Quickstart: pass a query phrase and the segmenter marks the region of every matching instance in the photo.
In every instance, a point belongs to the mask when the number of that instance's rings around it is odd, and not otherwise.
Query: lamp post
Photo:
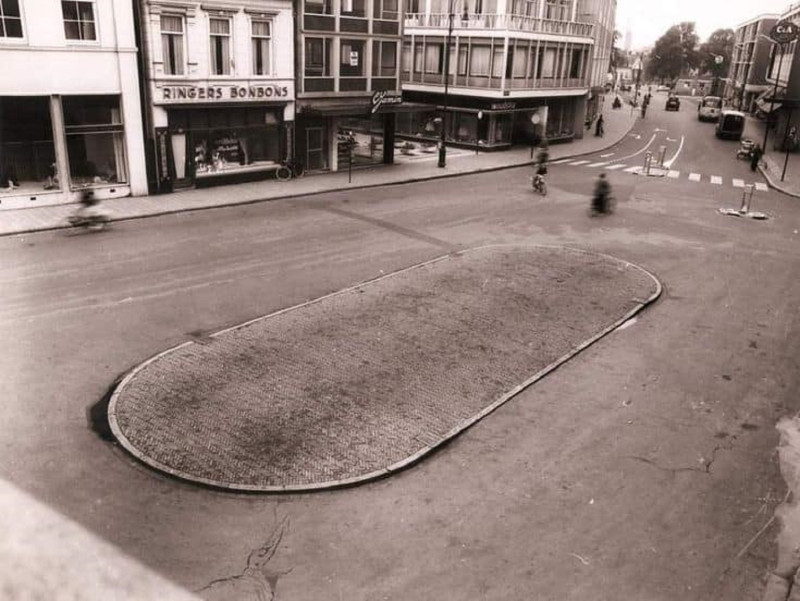
[[[446,167],[446,140],[449,91],[449,66],[451,39],[453,30],[454,10],[454,0],[449,0],[448,25],[448,31],[446,39],[444,63],[444,96],[439,149],[438,167],[442,168]]]

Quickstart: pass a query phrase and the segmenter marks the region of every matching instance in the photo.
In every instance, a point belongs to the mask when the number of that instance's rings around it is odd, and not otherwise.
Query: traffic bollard
[[[664,165],[665,156],[666,150],[666,146],[662,144],[659,148],[659,152],[658,163],[659,167],[663,167]]]
[[[749,184],[744,187],[741,206],[738,212],[745,215],[750,212],[750,208],[755,187],[754,185]]]

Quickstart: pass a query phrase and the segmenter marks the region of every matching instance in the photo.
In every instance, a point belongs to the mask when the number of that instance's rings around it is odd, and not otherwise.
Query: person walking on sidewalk
[[[756,144],[752,151],[751,155],[750,166],[752,172],[756,172],[760,161],[763,155],[763,152],[759,144]]]
[[[596,122],[595,133],[595,137],[603,137],[604,133],[604,119],[602,114],[600,114]]]

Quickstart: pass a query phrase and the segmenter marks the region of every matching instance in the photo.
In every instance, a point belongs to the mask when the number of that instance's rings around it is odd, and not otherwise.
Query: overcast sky
[[[632,49],[638,49],[650,46],[672,25],[685,21],[694,21],[701,42],[706,40],[713,31],[720,28],[728,28],[735,29],[737,25],[760,14],[769,13],[781,13],[792,4],[792,0],[618,0],[616,22],[616,29],[624,35],[618,44],[624,48],[624,37],[626,30],[630,29],[632,34]]]

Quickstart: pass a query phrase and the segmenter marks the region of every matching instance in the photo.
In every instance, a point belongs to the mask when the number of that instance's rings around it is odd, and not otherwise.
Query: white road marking
[[[745,184],[743,180],[739,179],[734,179],[733,178],[732,183],[734,187],[740,188],[744,187]]]
[[[620,169],[626,167],[626,165],[624,164],[613,164],[615,165],[610,165],[605,169],[609,170],[615,170]]]
[[[721,177],[717,176],[711,176],[710,179],[711,184],[720,185],[722,185],[723,181]]]
[[[594,168],[599,167],[610,164],[607,162],[600,162],[596,163],[587,165],[587,167],[592,168]]]
[[[568,159],[562,159],[550,162],[551,165],[556,165],[570,162],[573,159]]]
[[[768,185],[762,182],[756,182],[755,185],[756,190],[757,190],[761,192],[767,192],[770,190],[769,189]]]
[[[653,134],[651,138],[647,144],[641,149],[635,153],[627,156],[621,157],[618,159],[619,161],[628,159],[638,155],[645,151],[653,142],[658,134]],[[639,136],[637,139],[641,138]]]
[[[624,169],[625,172],[633,173],[634,172],[641,170],[641,166],[636,166],[632,167]]]
[[[613,153],[609,153],[601,155],[600,154],[600,158],[607,158],[612,156],[616,153],[611,152]]]
[[[670,169],[682,150],[684,144],[685,138],[684,136],[681,136],[681,141],[678,149],[671,159],[664,163],[664,166],[669,169]]]
[[[673,139],[668,137],[665,139],[669,142],[676,142],[677,140],[678,139]]]
[[[690,173],[689,178],[688,176],[689,181],[698,182],[701,180],[701,174],[695,173]]]
[[[579,161],[570,163],[571,166],[576,166],[588,164],[591,161],[584,160],[583,161]]]
[[[667,177],[675,179],[675,178],[679,178],[680,174],[680,171],[670,170],[667,175]]]

